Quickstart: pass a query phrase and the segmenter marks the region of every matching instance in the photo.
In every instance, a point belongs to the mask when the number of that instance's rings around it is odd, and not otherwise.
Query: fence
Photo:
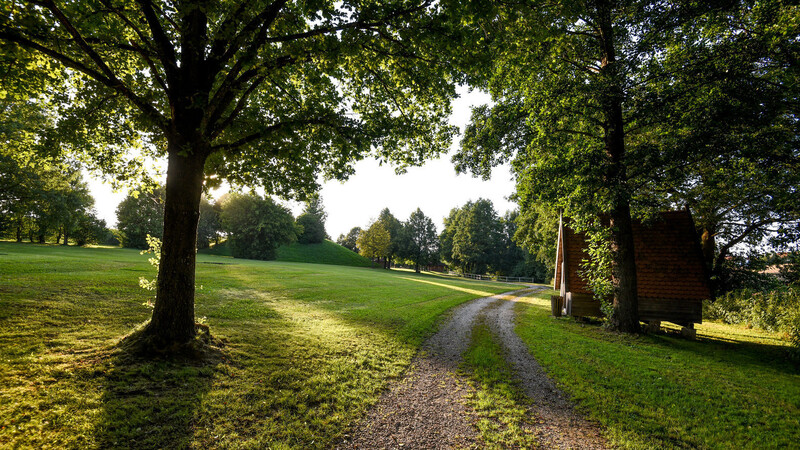
[[[450,272],[451,275],[477,280],[490,281],[510,282],[531,283],[535,283],[538,281],[529,277],[515,277],[499,276],[476,274],[467,274],[469,273],[462,274]]]

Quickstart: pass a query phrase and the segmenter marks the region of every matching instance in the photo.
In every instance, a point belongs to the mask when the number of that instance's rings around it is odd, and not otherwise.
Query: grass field
[[[302,244],[296,243],[279,247],[276,256],[276,261],[293,262],[307,262],[325,264],[343,265],[361,267],[372,267],[373,263],[368,259],[350,250],[331,241],[326,240],[321,243],[315,244]]]
[[[240,260],[207,255],[198,255],[196,310],[217,337],[227,339],[226,357],[212,365],[199,366],[181,362],[132,360],[116,350],[114,345],[148,318],[151,311],[143,305],[148,294],[137,285],[139,276],[152,277],[154,270],[136,250],[102,248],[90,249],[0,242],[0,447],[63,448],[179,448],[183,447],[264,448],[328,448],[376,399],[387,381],[402,374],[419,344],[430,334],[444,311],[469,299],[513,289],[517,286],[465,281],[410,273],[328,265]]]
[[[553,319],[550,315],[549,291],[518,304],[517,332],[546,370],[589,416],[607,428],[609,437],[622,448],[753,448],[798,448],[800,441],[800,369],[787,358],[787,342],[780,335],[716,323],[697,325],[697,339],[692,341],[677,337],[677,328],[666,334],[639,336],[620,335],[601,330],[599,326],[582,324],[567,318]]]
[[[294,262],[337,265],[359,267],[372,267],[373,263],[368,259],[354,252],[331,241],[326,240],[321,243],[315,244],[303,244],[295,243],[279,247],[276,252],[276,261],[283,262]],[[220,244],[198,252],[202,254],[231,257],[230,249],[224,241]]]

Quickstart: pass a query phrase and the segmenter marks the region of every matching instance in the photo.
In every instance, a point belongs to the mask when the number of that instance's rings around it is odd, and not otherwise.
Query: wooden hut
[[[666,321],[692,328],[694,323],[702,323],[702,301],[711,297],[709,281],[691,214],[687,211],[662,212],[660,220],[645,224],[634,221],[633,226],[640,320],[655,324]],[[576,316],[601,316],[599,300],[594,299],[586,281],[580,274],[582,270],[582,260],[588,259],[587,246],[583,234],[574,232],[563,219],[559,227],[554,289],[559,291],[565,303],[566,314]]]

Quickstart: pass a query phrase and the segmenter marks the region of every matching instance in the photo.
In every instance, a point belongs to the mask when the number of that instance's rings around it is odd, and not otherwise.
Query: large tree
[[[404,257],[414,263],[415,272],[420,273],[420,266],[430,264],[435,258],[438,252],[438,241],[435,227],[433,221],[425,215],[418,207],[410,216],[408,220],[402,224],[401,237],[401,243],[399,251],[400,256]]]
[[[64,83],[52,90],[66,92],[58,112],[59,138],[94,167],[126,179],[137,178],[140,155],[167,156],[167,172],[163,242],[153,317],[143,332],[152,346],[164,348],[191,340],[196,332],[194,319],[195,253],[199,204],[203,185],[212,186],[224,179],[240,185],[262,185],[269,194],[303,197],[316,189],[318,176],[344,178],[352,172],[352,163],[375,148],[380,159],[402,165],[418,163],[430,155],[445,150],[454,130],[446,122],[454,89],[437,58],[439,11],[428,1],[387,0],[382,2],[342,1],[200,1],[120,0],[68,1],[5,2],[0,19],[0,54],[21,68],[32,67],[24,76],[41,81],[49,73],[68,74]],[[25,61],[47,61],[48,72],[35,65],[26,65]]]
[[[659,194],[678,179],[674,170],[725,150],[711,146],[686,147],[673,144],[684,136],[689,115],[702,116],[721,89],[741,72],[727,72],[726,57],[744,54],[752,59],[746,69],[758,73],[758,61],[765,62],[763,53],[746,54],[753,47],[745,45],[757,38],[772,43],[775,52],[790,51],[797,41],[785,39],[796,26],[796,14],[783,14],[783,23],[770,18],[762,6],[744,2],[682,2],[593,0],[582,2],[564,2],[499,4],[469,16],[484,39],[473,58],[463,58],[476,86],[488,88],[496,104],[475,109],[456,162],[458,168],[487,176],[492,165],[511,159],[517,180],[517,196],[523,211],[540,203],[546,211],[562,210],[576,228],[609,237],[614,310],[609,323],[621,331],[639,331],[636,273],[631,223],[633,217],[645,218],[657,209],[682,203],[675,198]],[[604,227],[598,217],[602,214],[609,218]],[[780,2],[765,2],[780,11]],[[752,11],[761,18],[750,21]]]

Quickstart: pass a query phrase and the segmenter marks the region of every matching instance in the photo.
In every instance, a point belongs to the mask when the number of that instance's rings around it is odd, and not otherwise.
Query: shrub
[[[231,194],[222,203],[221,221],[223,228],[228,234],[232,255],[236,258],[242,258],[268,260],[275,259],[276,250],[278,246],[294,242],[297,236],[297,232],[291,212],[286,208],[277,204],[270,198],[263,198],[254,194],[249,195]]]
[[[718,320],[730,324],[740,324],[770,331],[781,331],[787,334],[792,345],[793,355],[800,360],[800,286],[795,285],[788,287],[784,287],[765,292],[752,291],[747,289],[731,292],[713,302],[705,302],[703,314],[706,319]]]

